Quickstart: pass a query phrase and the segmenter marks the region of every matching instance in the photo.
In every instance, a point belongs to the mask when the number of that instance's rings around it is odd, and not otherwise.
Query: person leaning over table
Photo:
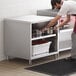
[[[61,27],[68,23],[69,21],[70,23],[70,18],[71,16],[75,16],[75,23],[72,35],[72,46],[71,55],[70,59],[73,60],[76,58],[76,2],[71,0],[64,1],[60,0],[51,0],[51,4],[53,8],[60,9],[56,17],[48,23],[48,25],[44,28],[42,29],[45,30],[53,26],[54,26],[54,28],[54,30],[56,30]],[[55,26],[53,25],[63,16],[65,16],[66,14],[66,19],[60,24],[57,26]]]

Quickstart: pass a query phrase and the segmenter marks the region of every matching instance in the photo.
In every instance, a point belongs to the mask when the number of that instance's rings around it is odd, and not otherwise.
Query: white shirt
[[[59,10],[58,15],[63,16],[63,15],[67,15],[76,14],[76,1],[67,0],[69,1],[64,1],[62,6],[61,7],[60,12]]]

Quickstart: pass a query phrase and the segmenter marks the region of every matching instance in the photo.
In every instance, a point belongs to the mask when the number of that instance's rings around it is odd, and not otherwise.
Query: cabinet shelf
[[[73,29],[71,28],[67,29],[63,29],[59,31],[62,32],[65,33],[63,32],[73,31]]]
[[[37,55],[30,57],[33,59],[35,59],[48,56],[57,54],[59,52],[55,51],[57,52],[45,53]]]
[[[50,35],[42,36],[33,38],[30,40],[37,40],[50,37],[55,37],[56,35],[57,34],[52,34]]]
[[[59,48],[59,52],[69,50],[73,48],[69,47],[68,48],[60,49]]]

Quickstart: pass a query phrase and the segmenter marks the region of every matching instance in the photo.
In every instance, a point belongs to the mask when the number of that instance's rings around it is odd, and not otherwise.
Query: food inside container
[[[50,42],[45,39],[41,39],[41,40],[32,41],[32,45],[44,44],[45,43]]]

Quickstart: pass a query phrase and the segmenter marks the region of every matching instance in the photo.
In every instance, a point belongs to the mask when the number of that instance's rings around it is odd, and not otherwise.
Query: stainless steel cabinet
[[[13,18],[5,19],[4,24],[4,42],[5,46],[4,44],[5,51],[5,55],[8,57],[11,56],[9,57],[14,57],[21,58],[29,60],[29,64],[31,64],[31,61],[35,59],[48,56],[53,55],[58,53],[57,49],[56,51],[49,52],[49,48],[50,46],[53,42],[52,43],[51,38],[53,38],[57,41],[56,37],[57,37],[56,33],[50,34],[52,33],[45,35],[47,34],[43,35],[34,35],[33,30],[36,29],[40,29],[41,27],[42,26],[52,19],[54,18],[52,17],[39,16],[33,15],[30,15],[26,16]],[[39,40],[43,41],[45,40],[48,42],[42,44],[41,43],[39,44],[34,41],[38,41]],[[35,44],[33,46],[33,42],[37,44]],[[55,43],[56,45],[58,44],[56,43]],[[36,27],[37,26],[39,27]]]

